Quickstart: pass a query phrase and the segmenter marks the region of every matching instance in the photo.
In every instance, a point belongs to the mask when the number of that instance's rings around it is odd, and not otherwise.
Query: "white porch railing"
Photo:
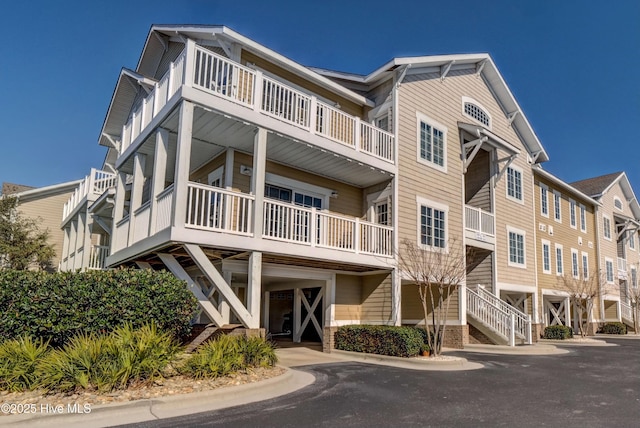
[[[109,246],[101,245],[92,245],[91,249],[89,261],[89,266],[86,268],[96,270],[104,269],[106,265],[106,259],[109,255],[110,250]]]
[[[312,208],[308,208],[273,200],[264,200],[264,209],[263,237],[287,242],[298,243],[312,246],[342,250],[358,253],[363,253],[386,256],[392,256],[392,242],[393,228],[363,221],[358,218],[348,217]]]
[[[465,225],[466,229],[472,231],[493,237],[495,236],[494,219],[494,214],[472,206],[465,205]]]
[[[187,211],[186,227],[207,230],[223,231],[243,235],[249,235],[253,234],[252,225],[253,205],[254,197],[250,195],[215,187],[190,182],[188,186]]]
[[[628,321],[633,322],[633,310],[632,306],[623,301],[620,301],[621,315],[622,319]]]
[[[476,318],[508,341],[510,346],[515,346],[515,338],[518,337],[524,340],[526,344],[532,344],[531,320],[530,316],[518,310],[500,299],[480,286],[473,290],[467,286],[467,311]]]
[[[92,168],[90,174],[86,176],[82,182],[78,186],[63,207],[63,220],[65,220],[85,199],[89,194],[100,196],[105,191],[115,186],[116,182],[116,175],[104,171],[98,170]]]
[[[121,154],[134,141],[177,91],[181,85],[186,84],[216,96],[222,97],[280,120],[302,128],[313,134],[318,134],[340,143],[390,162],[394,162],[395,138],[393,134],[378,128],[344,112],[329,104],[321,102],[314,96],[295,89],[288,85],[198,46],[195,46],[192,76],[188,80],[185,75],[186,50],[170,65],[169,70],[155,85],[154,89],[132,113],[122,132]]]

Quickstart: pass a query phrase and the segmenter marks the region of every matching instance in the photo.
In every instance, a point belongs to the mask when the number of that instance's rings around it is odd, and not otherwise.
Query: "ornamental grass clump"
[[[50,351],[49,344],[41,339],[33,339],[29,337],[20,337],[22,338],[6,341],[0,344],[0,390],[15,392],[34,389],[38,387],[39,381],[35,371],[37,365]]]
[[[183,374],[197,379],[206,378],[214,378],[256,367],[269,367],[275,365],[277,358],[273,346],[261,338],[248,338],[244,336],[234,336],[226,335],[204,344],[193,354],[185,360],[179,370]]]

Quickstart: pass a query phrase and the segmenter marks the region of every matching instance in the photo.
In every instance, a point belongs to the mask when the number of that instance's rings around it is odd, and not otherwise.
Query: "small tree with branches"
[[[49,235],[47,230],[40,229],[38,220],[23,217],[18,210],[18,200],[14,197],[0,197],[0,269],[5,268],[19,270],[25,270],[30,268],[51,269],[51,262],[56,253],[53,247],[48,241]]]
[[[460,244],[454,240],[450,240],[444,248],[434,247],[424,248],[405,238],[398,256],[402,276],[412,282],[417,287],[424,314],[424,328],[426,332],[428,345],[434,356],[440,355],[445,338],[446,323],[451,300],[465,279],[465,254]],[[430,318],[431,324],[427,323]]]
[[[573,306],[577,309],[579,329],[579,333],[583,337],[587,336],[589,320],[593,319],[593,309],[595,301],[600,297],[606,293],[600,284],[604,284],[603,275],[598,271],[593,271],[589,276],[579,275],[576,277],[570,274],[566,274],[558,278],[560,287],[569,294],[569,298]]]
[[[627,287],[627,295],[632,311],[633,320],[634,326],[634,330],[635,334],[640,334],[639,328],[640,320],[640,287],[638,287],[638,284],[632,284],[631,287]]]

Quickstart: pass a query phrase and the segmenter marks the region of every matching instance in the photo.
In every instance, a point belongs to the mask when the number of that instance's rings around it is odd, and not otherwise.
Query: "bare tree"
[[[434,356],[440,355],[445,337],[446,323],[450,305],[452,299],[465,279],[465,254],[461,244],[451,239],[444,248],[434,247],[424,248],[405,238],[398,256],[402,276],[408,279],[417,287],[424,314],[424,325],[428,344]]]
[[[605,283],[603,275],[598,271],[594,271],[589,276],[579,275],[576,277],[570,274],[566,274],[558,278],[559,286],[569,294],[569,298],[574,307],[577,309],[579,329],[580,336],[585,337],[588,333],[588,325],[590,320],[593,319],[593,309],[595,301],[607,292],[600,285]]]
[[[634,326],[634,332],[639,335],[640,302],[640,287],[636,284],[632,284],[632,286],[627,288],[627,296],[629,300],[630,305],[632,309],[632,313]]]

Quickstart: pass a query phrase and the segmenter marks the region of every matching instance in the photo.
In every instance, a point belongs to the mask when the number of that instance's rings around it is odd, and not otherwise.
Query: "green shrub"
[[[210,341],[201,346],[197,351],[184,361],[179,369],[181,373],[197,379],[204,378],[213,378],[225,375],[252,367],[262,367],[273,366],[277,360],[273,346],[261,338],[248,338],[244,336],[238,336],[222,335],[214,341]]]
[[[49,345],[41,339],[34,340],[28,337],[24,337],[18,339],[6,341],[0,344],[0,390],[19,391],[34,389],[38,386],[38,380],[35,372],[36,366],[41,359],[46,357],[49,350]]]
[[[101,333],[113,331],[117,327],[130,322],[135,328],[153,320],[161,330],[170,332],[176,337],[186,336],[190,330],[190,321],[197,307],[197,301],[184,283],[166,271],[140,270],[122,270],[53,273],[22,271],[0,270],[0,339],[14,339],[24,336],[44,339],[57,347],[64,345],[69,339],[79,333]]]
[[[341,326],[335,334],[335,345],[336,349],[348,351],[369,353],[392,356],[407,357],[418,355],[423,350],[427,349],[423,338],[426,337],[419,329],[412,327],[385,326],[357,325]]]
[[[608,322],[603,324],[598,333],[607,334],[615,334],[622,335],[627,334],[627,326],[620,322]]]
[[[175,339],[168,333],[158,331],[155,324],[147,324],[135,330],[130,323],[117,328],[110,335],[99,335],[92,333],[74,336],[62,349],[56,349],[49,353],[36,367],[40,385],[46,389],[67,392],[82,389],[96,389],[104,391],[127,387],[131,384],[147,383],[161,376],[163,371],[174,358],[180,349]]]
[[[549,326],[545,328],[543,335],[543,339],[555,339],[562,340],[574,337],[573,336],[573,331],[570,326],[558,325],[552,325],[554,326]]]

